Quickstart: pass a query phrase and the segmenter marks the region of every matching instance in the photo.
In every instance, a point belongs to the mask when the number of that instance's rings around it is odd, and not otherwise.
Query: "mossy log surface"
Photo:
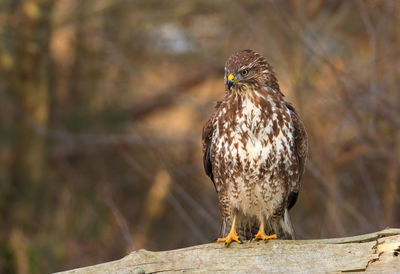
[[[221,243],[212,243],[174,250],[154,252],[145,250],[134,251],[125,257],[119,260],[71,270],[61,273],[146,273],[169,272],[203,272],[207,273],[220,272],[309,272],[357,272],[400,273],[400,229],[393,228],[373,233],[351,237],[329,239],[307,240],[271,240],[267,242],[246,242],[241,245],[233,243],[227,248]]]

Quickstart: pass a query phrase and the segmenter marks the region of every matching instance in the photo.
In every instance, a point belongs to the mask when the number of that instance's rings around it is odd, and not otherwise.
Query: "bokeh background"
[[[202,170],[201,130],[217,99],[223,96],[223,67],[227,58],[238,49],[251,48],[266,56],[274,68],[287,100],[294,103],[303,119],[309,135],[310,155],[299,199],[291,214],[298,239],[348,236],[400,225],[399,201],[400,111],[400,2],[395,0],[365,1],[294,0],[290,1],[225,1],[213,0],[179,1],[149,0],[143,1],[106,0],[0,0],[0,273],[43,273],[68,269],[117,259],[136,249],[164,250],[211,242],[218,234],[221,225],[214,186]]]

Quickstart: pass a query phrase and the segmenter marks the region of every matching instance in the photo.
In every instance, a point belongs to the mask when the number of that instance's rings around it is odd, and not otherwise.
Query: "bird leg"
[[[231,230],[228,235],[224,238],[219,238],[218,237],[217,242],[224,242],[226,247],[228,247],[231,242],[234,241],[235,241],[240,244],[242,243],[241,239],[238,236],[235,229],[236,223],[236,215],[234,215],[232,223]]]
[[[266,235],[265,231],[264,230],[264,217],[261,221],[258,233],[257,233],[253,239],[253,241],[262,240],[277,239],[277,235],[276,234],[270,235]]]

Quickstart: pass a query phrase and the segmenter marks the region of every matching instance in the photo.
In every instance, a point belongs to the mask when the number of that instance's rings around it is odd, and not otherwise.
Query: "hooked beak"
[[[230,89],[233,85],[235,83],[234,80],[234,75],[232,74],[230,74],[227,79],[228,79],[227,82],[228,90],[230,90]]]

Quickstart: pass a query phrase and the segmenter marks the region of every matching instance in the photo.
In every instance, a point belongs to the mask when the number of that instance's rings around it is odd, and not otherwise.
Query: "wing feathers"
[[[292,119],[295,130],[294,137],[295,135],[295,146],[296,154],[298,159],[299,167],[299,175],[300,173],[299,182],[304,172],[305,164],[307,156],[308,150],[308,138],[304,125],[292,104],[286,102],[286,105],[290,111],[291,115],[291,119]]]
[[[286,102],[286,106],[290,111],[291,117],[295,130],[294,134],[295,140],[295,152],[297,157],[299,168],[299,183],[305,171],[305,166],[308,150],[308,137],[304,125],[292,104]],[[298,189],[291,192],[295,194],[290,200],[288,204],[288,210],[295,205],[297,198]],[[298,185],[300,186],[300,182]]]
[[[206,174],[210,177],[214,184],[215,186],[212,170],[211,155],[210,153],[212,140],[213,130],[213,126],[212,122],[213,118],[212,116],[206,123],[204,127],[203,128],[202,136],[203,154],[203,163]]]
[[[217,113],[216,111],[209,119],[206,123],[203,128],[202,137],[203,159],[203,163],[206,174],[209,176],[213,183],[215,188],[214,175],[213,177],[212,167],[211,154],[212,138],[214,130],[214,128],[213,124],[215,116]],[[217,101],[215,108],[218,109],[223,101]]]

